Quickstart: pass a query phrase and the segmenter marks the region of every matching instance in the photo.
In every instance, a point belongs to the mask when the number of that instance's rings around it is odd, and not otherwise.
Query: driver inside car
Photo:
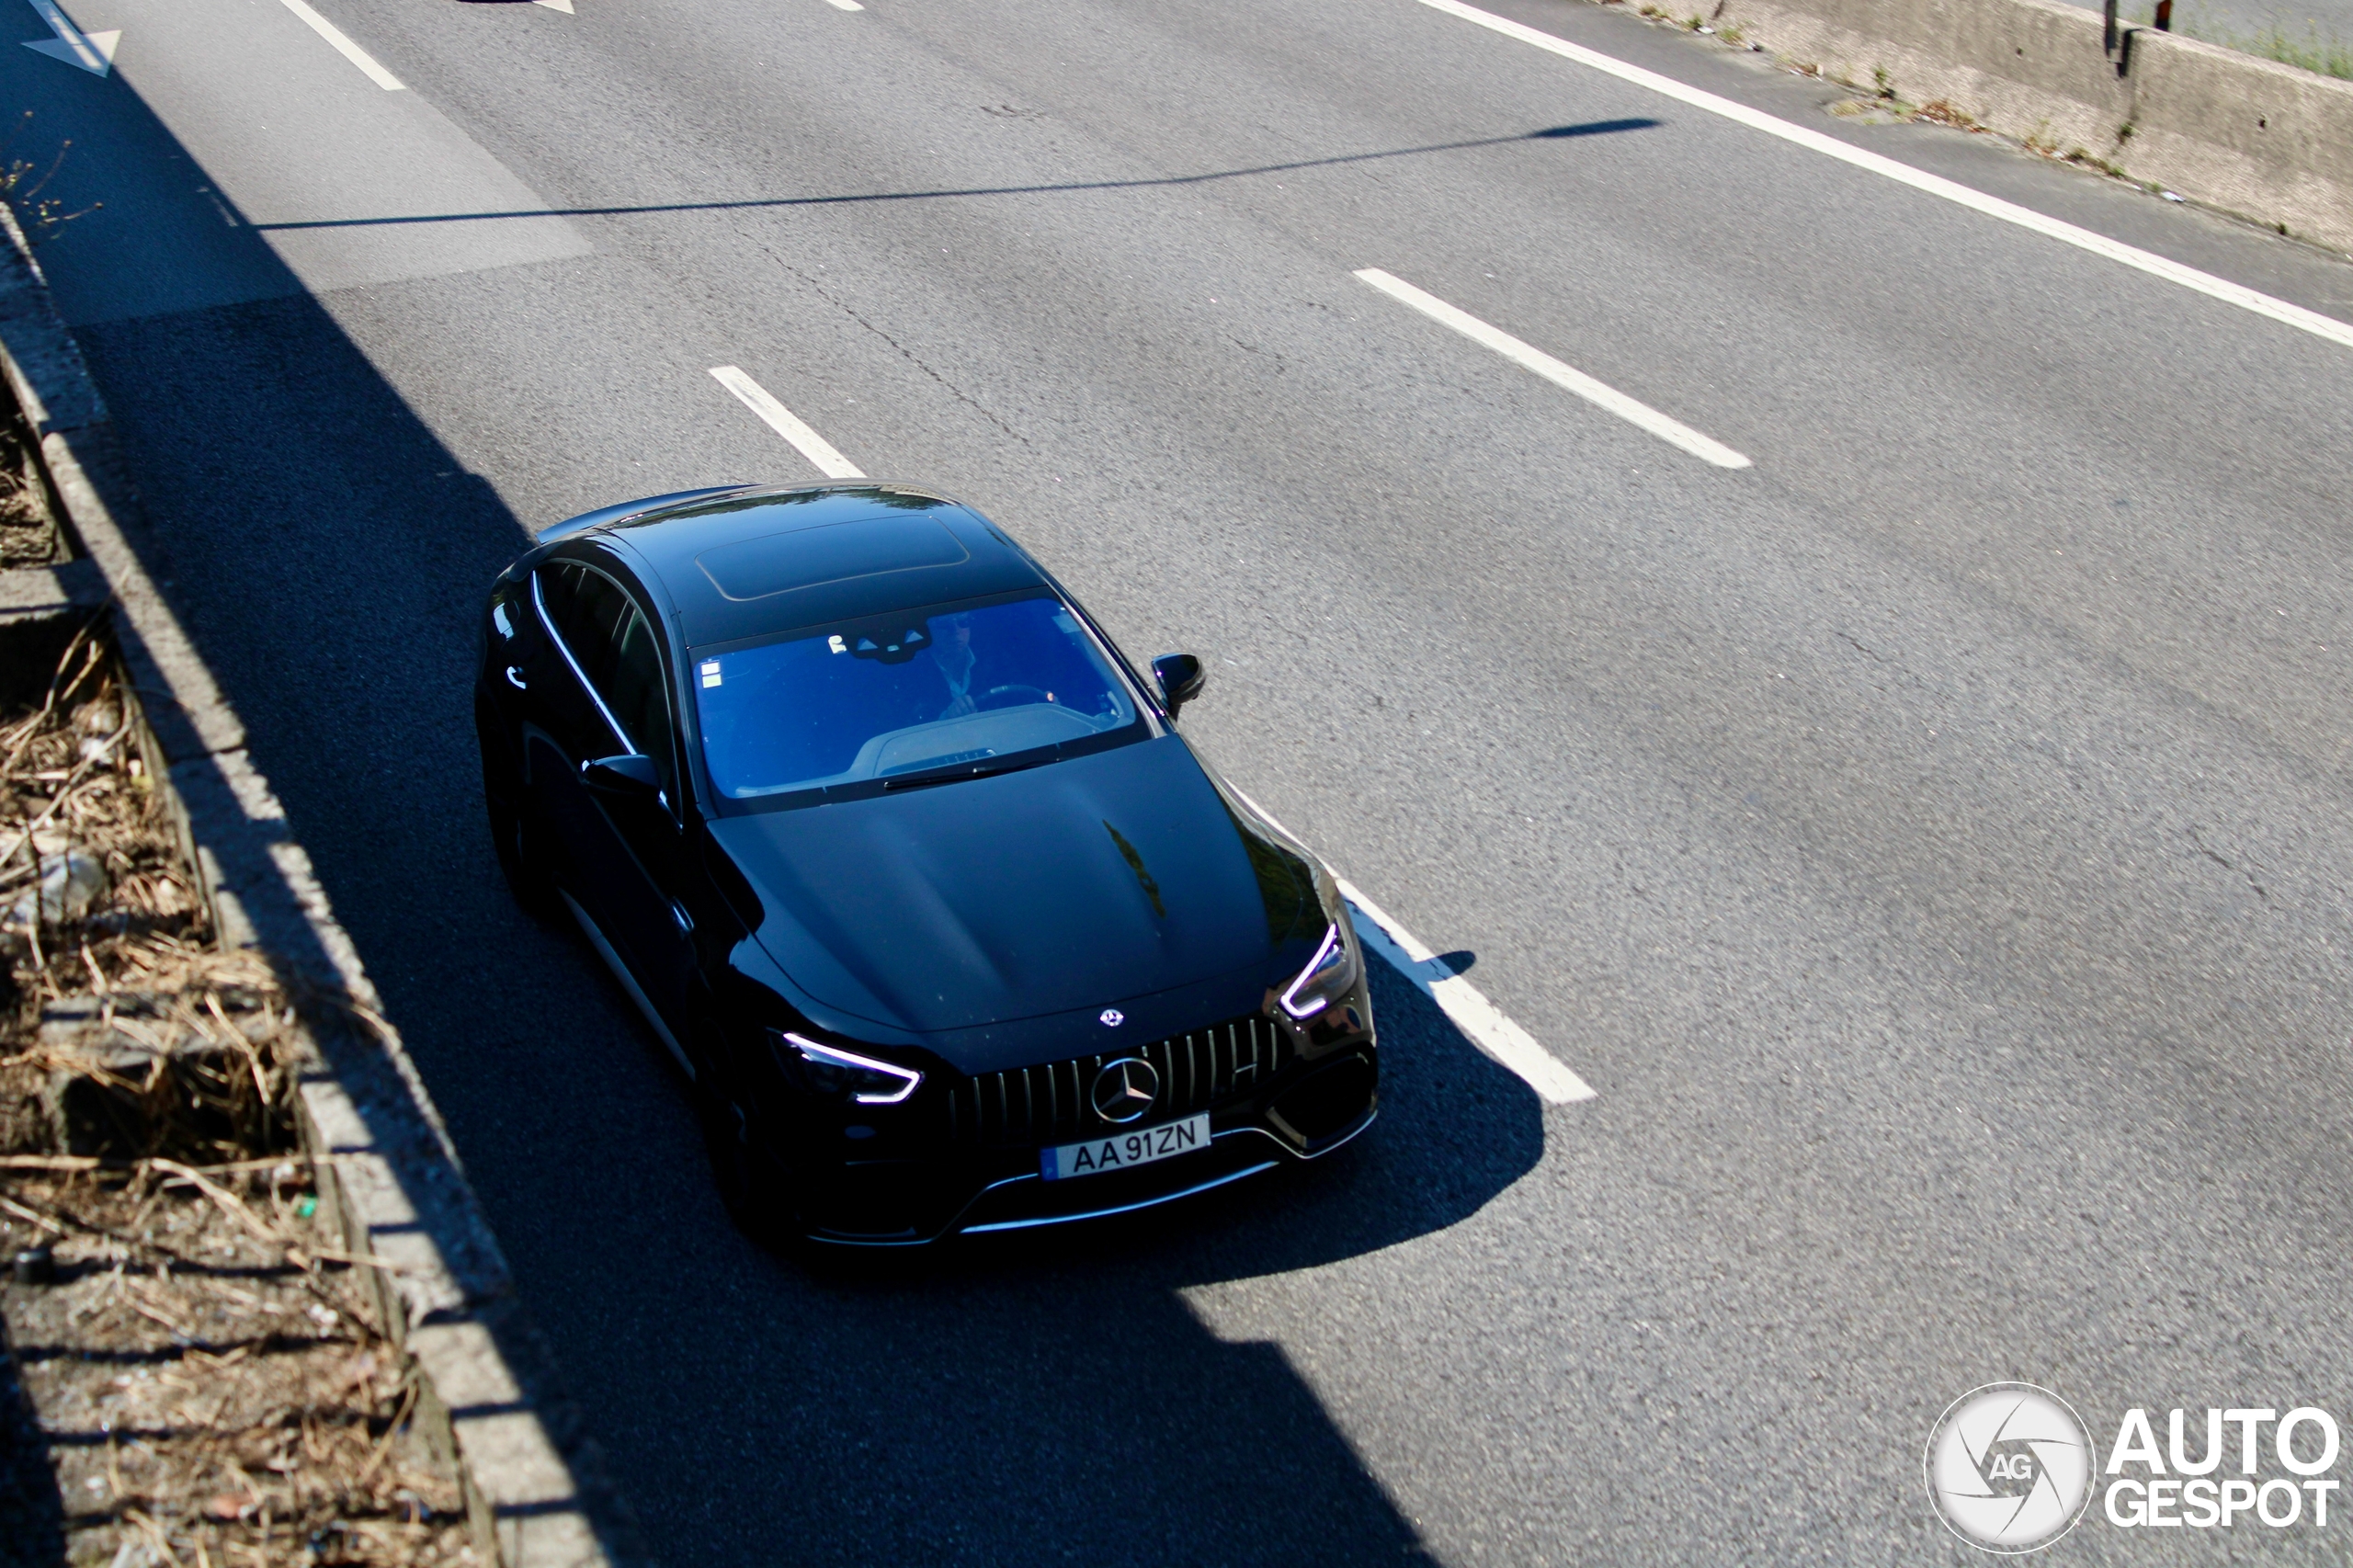
[[[976,656],[972,648],[972,630],[970,614],[952,614],[936,619],[932,628],[935,642],[929,653],[948,685],[950,701],[937,716],[940,721],[961,717],[979,710],[970,693]]]

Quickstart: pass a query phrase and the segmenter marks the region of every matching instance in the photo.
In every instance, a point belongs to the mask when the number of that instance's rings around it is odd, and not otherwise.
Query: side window
[[[676,789],[668,702],[654,627],[623,589],[601,573],[573,562],[541,569],[540,575],[541,599],[563,642],[635,749],[652,757],[674,800]]]
[[[564,643],[633,749],[653,758],[665,790],[676,800],[677,789],[668,703],[654,627],[621,587],[600,572],[569,563],[548,576],[542,592]]]
[[[563,626],[584,569],[577,564],[559,562],[540,568],[536,578],[540,600],[550,623],[560,631]]]
[[[582,570],[577,588],[557,622],[589,683],[609,699],[620,631],[632,608],[627,596],[613,580],[594,570]]]
[[[602,688],[615,715],[639,750],[652,756],[667,790],[676,797],[669,712],[659,654],[652,627],[642,611],[631,606],[619,637],[614,640],[612,673]]]

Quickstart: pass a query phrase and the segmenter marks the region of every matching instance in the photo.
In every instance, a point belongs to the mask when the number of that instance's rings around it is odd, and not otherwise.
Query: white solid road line
[[[866,475],[807,425],[738,367],[723,366],[710,369],[712,376],[828,477],[838,479],[862,479]]]
[[[829,0],[829,4],[841,10],[850,12],[862,11],[865,7],[858,0]]]
[[[315,32],[383,89],[391,91],[404,90],[403,83],[303,0],[282,0],[283,4]]]
[[[1336,876],[1336,882],[1355,915],[1352,923],[1360,939],[1428,997],[1475,1047],[1522,1079],[1546,1101],[1560,1104],[1595,1098],[1597,1091],[1545,1049],[1424,944],[1365,896],[1353,883]],[[1298,838],[1256,802],[1236,790],[1245,804],[1288,837]]]
[[[1455,0],[1418,0],[1421,4],[1694,107],[1989,216],[2050,237],[2213,299],[2351,348],[2353,325],[2005,200]]]
[[[1582,398],[1716,467],[1742,470],[1752,466],[1750,459],[1430,294],[1378,268],[1355,271],[1354,276],[1382,292]]]

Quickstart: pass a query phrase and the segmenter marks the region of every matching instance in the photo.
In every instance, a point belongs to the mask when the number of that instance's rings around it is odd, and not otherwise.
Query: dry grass
[[[2323,39],[2316,27],[2309,28],[2302,40],[2292,36],[2276,23],[2268,28],[2251,35],[2230,35],[2218,40],[2233,48],[2314,73],[2342,79],[2353,79],[2353,51],[2341,37],[2333,33]]]
[[[293,1146],[292,1085],[302,1038],[279,983],[257,955],[215,949],[169,816],[138,751],[116,664],[102,640],[88,636],[69,650],[40,706],[0,720],[0,1259],[45,1246],[53,1282],[0,1284],[8,1362],[0,1366],[0,1563],[154,1565],[451,1564],[473,1562],[454,1475],[425,1450],[410,1424],[418,1392],[408,1363],[374,1320],[362,1261],[340,1255],[318,1209],[313,1170]]]
[[[40,706],[0,724],[0,1044],[40,1047],[58,1042],[59,1031],[41,1028],[43,1008],[86,997],[100,1017],[135,1040],[167,1015],[201,1030],[221,1026],[201,1021],[231,1001],[249,1011],[271,982],[265,967],[250,957],[210,952],[199,896],[179,855],[174,827],[138,748],[114,659],[95,625],[71,644]]]
[[[45,1239],[53,1250],[55,1283],[1,1288],[18,1377],[40,1419],[56,1479],[65,1562],[162,1564],[461,1564],[474,1562],[455,1481],[421,1446],[408,1425],[418,1392],[406,1360],[383,1338],[357,1278],[302,1210],[313,1188],[305,1164],[293,1158],[263,1169],[206,1172],[167,1162],[142,1162],[123,1172],[9,1172],[0,1182],[0,1229],[13,1248]]]
[[[1944,99],[1933,99],[1919,107],[1913,115],[1915,119],[1944,125],[1955,129],[1969,131],[1981,130],[1980,124],[1973,118]]]
[[[2353,78],[2353,48],[2334,28],[2324,33],[2319,22],[2308,19],[2302,36],[2292,34],[2279,18],[2250,34],[2211,17],[2204,6],[2191,2],[2176,5],[2173,31],[2318,74],[2341,78]],[[2136,0],[2123,9],[2126,19],[2146,26],[2154,25],[2154,0]]]
[[[63,140],[45,163],[12,156],[20,139],[32,130],[36,111],[23,110],[13,129],[0,139],[0,196],[13,208],[28,243],[36,246],[49,239],[65,223],[104,206],[102,201],[74,211],[65,210],[63,200],[44,194],[51,182],[64,165],[74,142]]]
[[[63,557],[61,540],[31,464],[28,435],[20,416],[11,415],[0,427],[0,569],[53,564]]]

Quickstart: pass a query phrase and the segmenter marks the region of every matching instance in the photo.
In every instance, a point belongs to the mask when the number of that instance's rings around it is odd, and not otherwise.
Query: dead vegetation
[[[5,423],[0,423],[0,570],[53,564],[66,558],[63,543],[51,518],[33,461],[29,435],[20,415],[9,408]]]
[[[448,1564],[473,1562],[457,1484],[419,1442],[410,1423],[420,1393],[412,1369],[382,1336],[351,1264],[319,1235],[307,1165],[290,1160],[206,1171],[170,1161],[141,1161],[126,1170],[10,1171],[1,1205],[17,1251],[45,1247],[47,1282],[6,1286],[6,1318],[17,1376],[39,1417],[60,1499],[50,1562],[134,1564]]]
[[[122,700],[122,681],[95,622],[73,640],[38,705],[0,724],[0,954],[8,960],[0,991],[0,1037],[20,1050],[40,1040],[60,1041],[60,1031],[44,1027],[44,1007],[89,997],[106,1020],[139,1018],[121,1032],[153,1034],[156,1012],[188,1012],[212,990],[200,982],[227,961],[207,951],[200,903],[178,853],[176,836],[134,737],[135,714]],[[26,1134],[13,1119],[0,1123],[1,1150]],[[237,983],[226,979],[227,996],[244,1000]],[[246,961],[251,981],[267,977]]]
[[[0,1281],[0,1565],[458,1564],[475,1561],[453,1472],[427,1451],[412,1421],[420,1394],[413,1369],[375,1317],[366,1260],[341,1253],[319,1207],[313,1169],[295,1146],[291,1095],[302,1041],[290,1000],[263,959],[214,949],[168,812],[142,755],[117,665],[101,637],[85,633],[69,650],[40,702],[0,724],[0,1248],[9,1271]]]
[[[89,207],[68,212],[63,200],[44,193],[64,165],[73,145],[71,140],[63,141],[46,165],[13,155],[19,138],[32,130],[36,111],[25,110],[5,139],[0,139],[0,196],[14,211],[28,244],[36,246],[53,235],[63,224],[103,207],[104,202],[93,202]]]

